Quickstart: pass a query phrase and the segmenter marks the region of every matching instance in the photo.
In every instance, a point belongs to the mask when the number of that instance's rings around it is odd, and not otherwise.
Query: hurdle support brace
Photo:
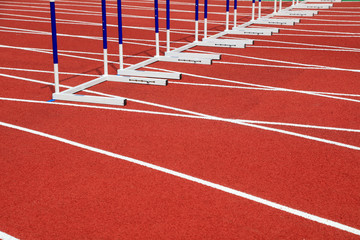
[[[273,14],[276,16],[297,16],[302,17],[309,16],[313,16],[319,13],[315,10],[309,10],[293,11],[289,11],[283,10]]]
[[[334,6],[332,5],[334,4],[309,4],[299,3],[301,4],[297,4],[292,7],[294,9],[329,9]]]
[[[241,35],[263,35],[270,36],[274,33],[278,33],[280,29],[276,28],[247,28],[239,27],[235,27],[231,30],[227,31],[228,34]]]
[[[299,23],[300,21],[300,19],[292,19],[278,18],[280,19],[272,18],[261,18],[250,22],[254,24],[271,25],[295,25],[295,23]]]

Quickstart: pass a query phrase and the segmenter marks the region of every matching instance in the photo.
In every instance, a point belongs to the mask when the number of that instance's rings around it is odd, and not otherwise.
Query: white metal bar
[[[274,12],[272,13],[276,13],[277,11],[277,0],[274,0]]]
[[[277,16],[315,16],[313,15],[318,14],[318,11],[314,10],[303,10],[301,11],[282,11],[275,14]]]
[[[312,9],[328,9],[332,7],[334,5],[332,4],[300,4],[295,6],[292,8],[297,8]]]
[[[202,58],[196,57],[194,58],[190,57],[186,57],[168,56],[159,56],[158,59],[159,61],[170,62],[186,63],[199,64],[211,65],[212,64],[212,60],[207,58]]]
[[[206,59],[210,59],[219,60],[221,59],[221,55],[219,54],[211,54],[193,53],[187,53],[180,52],[182,53],[174,52],[168,52],[164,54],[166,55],[164,56],[174,56],[188,58],[197,58],[195,57]]]
[[[261,1],[259,1],[258,14],[258,18],[261,18]]]
[[[166,31],[166,44],[167,52],[171,51],[170,50],[170,31],[168,28]]]
[[[144,71],[134,70],[125,69],[123,70],[118,70],[118,75],[127,76],[147,77],[154,78],[175,79],[177,80],[181,79],[181,73],[163,72],[148,71]]]
[[[234,9],[234,27],[237,27],[237,9]]]
[[[205,18],[204,21],[204,37],[206,40],[207,36],[207,31],[208,25],[207,18]]]
[[[107,49],[103,49],[104,59],[104,75],[108,75],[108,58]]]
[[[120,69],[124,69],[124,64],[123,49],[123,44],[119,44],[119,65]]]
[[[293,25],[300,22],[300,19],[269,19],[261,18],[263,19],[258,19],[252,22],[255,24],[259,24],[274,25]]]
[[[229,30],[229,17],[230,15],[228,10],[226,13],[226,24],[225,31]]]
[[[253,1],[252,6],[252,20],[255,20],[255,1]]]
[[[126,104],[126,100],[125,98],[117,97],[102,97],[98,96],[80,95],[64,93],[54,93],[53,95],[53,99],[60,100],[70,101],[81,102],[90,103],[103,104],[112,105],[125,106]]]
[[[166,86],[168,83],[169,82],[165,79],[148,78],[140,77],[128,77],[122,76],[110,75],[107,77],[107,81],[116,82],[129,83],[140,84],[149,85]]]
[[[55,93],[59,93],[60,92],[59,87],[59,70],[57,62],[55,65],[54,63],[54,73],[55,89]]]
[[[240,40],[224,39],[209,39],[209,38],[206,40],[198,43],[199,46],[204,46],[219,47],[238,48],[245,48],[245,45],[248,44],[252,44],[253,40]]]
[[[155,33],[156,43],[156,56],[160,56],[160,50],[159,37],[159,33],[157,32]]]
[[[277,11],[281,11],[282,9],[282,0],[279,0],[279,10]]]
[[[195,42],[198,42],[199,36],[198,38],[199,34],[199,24],[197,19],[195,22]]]

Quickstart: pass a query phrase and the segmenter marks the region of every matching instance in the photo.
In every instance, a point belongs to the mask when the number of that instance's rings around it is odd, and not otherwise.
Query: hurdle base
[[[278,33],[280,29],[276,28],[249,28],[233,27],[232,30],[225,31],[228,33],[226,34],[243,35],[263,35],[270,36],[274,33]]]
[[[105,97],[97,96],[83,95],[64,93],[55,93],[52,95],[54,100],[59,100],[77,102],[88,103],[103,104],[110,105],[125,106],[127,101],[125,98],[117,97]]]
[[[304,16],[302,17],[307,16],[313,16],[319,13],[317,12],[319,11],[314,10],[310,10],[296,11],[288,11],[284,10],[279,12],[278,12],[273,15],[278,16]]]
[[[118,75],[122,76],[141,77],[156,78],[167,79],[171,79],[180,80],[181,78],[181,73],[175,73],[161,72],[149,71],[131,70],[126,70],[128,69],[120,70],[119,68],[118,73]]]
[[[166,56],[159,56],[157,57],[158,61],[168,62],[187,63],[196,64],[211,65],[212,63],[212,59],[206,58],[195,57],[185,56],[175,56],[177,55],[168,56],[164,55]]]
[[[223,39],[218,39],[206,38],[208,39],[203,39],[203,41],[197,43],[198,46],[218,47],[237,48],[244,48],[247,46],[245,45],[249,45],[253,44],[253,40],[246,40],[248,39],[241,40]]]
[[[334,5],[332,4],[307,4],[299,3],[301,4],[297,4],[292,7],[294,9],[329,9]]]
[[[277,19],[263,18],[259,18],[261,19],[252,20],[251,23],[254,24],[271,25],[295,25],[295,23],[299,23],[300,21],[300,19],[284,19],[286,18],[281,19]]]
[[[107,81],[116,82],[128,83],[139,84],[150,85],[163,86],[167,86],[168,82],[168,80],[164,79],[149,78],[139,77],[130,77],[120,76],[110,75],[107,77]]]
[[[186,53],[174,51],[169,51],[171,52],[165,52],[165,56],[173,56],[181,58],[200,58],[204,59],[219,60],[221,59],[221,54],[211,54],[193,53]]]

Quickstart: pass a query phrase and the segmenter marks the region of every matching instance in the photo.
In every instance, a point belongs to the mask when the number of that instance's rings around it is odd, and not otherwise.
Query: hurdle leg
[[[55,0],[50,0],[51,21],[52,36],[53,54],[54,74],[55,93],[59,93],[59,75],[58,60],[58,56],[57,37],[56,23],[55,6]]]
[[[167,50],[165,51],[169,52],[170,50],[170,0],[166,0],[166,22],[167,26],[166,35],[166,48]]]
[[[258,18],[261,18],[261,0],[259,0],[259,5],[258,14]]]
[[[123,30],[122,21],[122,15],[121,0],[117,0],[118,18],[118,33],[119,51],[119,67],[121,70],[124,69],[123,52],[123,33],[122,28]]]
[[[229,16],[230,18],[229,7],[230,3],[228,2],[231,0],[226,0],[226,22],[225,31],[229,30]]]
[[[108,62],[107,45],[107,31],[106,14],[106,4],[105,0],[102,0],[102,20],[103,38],[103,47],[104,65],[104,75],[108,75]]]
[[[253,0],[252,3],[252,20],[255,20],[255,0]]]
[[[159,35],[159,29],[158,12],[158,0],[154,0],[154,4],[155,18],[155,34],[156,50],[156,56],[157,58],[160,54],[160,50]]]
[[[198,42],[199,36],[198,38],[199,32],[199,25],[198,21],[199,11],[199,0],[195,0],[195,42]]]
[[[234,0],[234,28],[238,27],[237,26],[237,0]]]
[[[207,31],[208,27],[207,18],[208,4],[208,0],[204,0],[204,37],[206,40],[207,36]]]
[[[277,4],[276,0],[274,0],[274,12],[272,13],[276,13],[277,11]]]
[[[283,10],[282,9],[282,0],[279,0],[279,11]]]

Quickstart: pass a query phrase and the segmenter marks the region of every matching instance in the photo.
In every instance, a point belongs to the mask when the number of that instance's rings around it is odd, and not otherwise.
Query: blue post
[[[53,1],[50,2],[51,18],[51,22],[52,36],[53,54],[53,62],[54,64],[58,64],[58,54],[57,37],[56,21],[55,8],[55,2]]]
[[[204,38],[207,38],[207,27],[208,29],[207,25],[208,11],[208,0],[204,0]]]
[[[159,44],[160,46],[159,39],[159,27],[158,10],[158,0],[154,0],[154,5],[155,21],[155,29],[156,51],[156,56],[159,56],[160,52],[160,48]]]
[[[170,50],[170,0],[166,0],[166,29],[167,27],[166,36],[166,48],[167,50],[165,51],[169,52]]]
[[[119,44],[123,44],[123,30],[122,19],[122,15],[121,0],[117,0],[118,16],[118,32],[119,40]]]
[[[103,39],[103,49],[107,49],[107,31],[106,14],[106,1],[104,0],[102,0],[102,23]]]
[[[237,27],[237,0],[234,0],[234,27]]]
[[[119,64],[120,70],[123,70],[124,66],[123,61],[123,30],[122,15],[122,11],[121,0],[117,0],[118,19],[118,30],[119,54]]]
[[[167,29],[170,30],[170,0],[166,0],[166,15]]]
[[[229,30],[229,19],[230,15],[229,11],[230,5],[230,0],[226,0],[226,29],[225,29],[226,31]]]
[[[195,42],[197,42],[199,37],[198,38],[199,34],[199,22],[198,24],[199,16],[199,0],[195,0]]]
[[[50,0],[50,9],[51,19],[52,39],[53,53],[54,73],[54,79],[55,89],[55,93],[59,93],[60,92],[59,87],[59,79],[58,60],[58,55],[57,36],[56,22],[55,7],[55,0]]]
[[[207,18],[207,1],[209,0],[205,0],[204,3],[204,18]]]
[[[159,33],[159,28],[158,13],[158,0],[154,0],[154,4],[155,18],[155,32],[158,33]]]
[[[195,3],[195,21],[198,21],[199,11],[199,0],[196,0]]]
[[[107,49],[107,31],[106,14],[106,0],[102,0],[102,21],[103,39],[103,43],[104,61],[104,75],[108,75],[108,66]]]

